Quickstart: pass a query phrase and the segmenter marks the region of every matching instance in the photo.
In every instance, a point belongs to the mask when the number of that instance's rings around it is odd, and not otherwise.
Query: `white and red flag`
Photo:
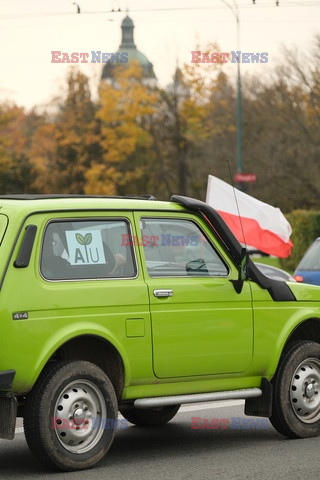
[[[258,200],[251,196],[242,192],[216,177],[209,175],[207,189],[207,197],[206,202],[216,210],[217,210],[240,243],[253,247],[269,254],[284,258],[289,256],[293,245],[290,239],[292,230],[290,225],[282,213],[280,209]]]

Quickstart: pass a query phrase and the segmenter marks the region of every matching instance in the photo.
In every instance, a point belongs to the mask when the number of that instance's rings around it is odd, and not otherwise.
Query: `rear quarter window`
[[[53,221],[48,224],[45,231],[43,242],[41,260],[41,272],[44,278],[51,280],[57,280],[113,278],[136,277],[136,265],[132,246],[126,247],[121,244],[122,235],[128,235],[130,231],[129,223],[121,219],[101,219],[97,220]]]

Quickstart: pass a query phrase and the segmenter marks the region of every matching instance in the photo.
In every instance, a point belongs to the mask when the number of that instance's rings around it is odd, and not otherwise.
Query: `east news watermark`
[[[59,50],[55,51],[51,51],[51,63],[70,63],[74,64],[81,63],[96,63],[123,64],[128,63],[128,52],[104,52],[100,51],[82,52],[63,52]]]
[[[84,430],[91,429],[89,430],[99,429],[103,429],[107,430],[112,429],[123,429],[129,427],[129,423],[126,419],[122,418],[115,419],[101,418],[82,419],[71,419],[56,417],[51,417],[51,429],[56,430]]]
[[[230,429],[235,430],[265,430],[273,428],[267,418],[247,418],[243,417],[217,418],[191,417],[191,430],[226,430]],[[54,430],[73,430],[116,429],[127,429],[131,424],[124,418],[111,419],[105,418],[77,419],[69,419],[57,417],[51,417],[51,428]]]
[[[153,235],[152,236],[146,235],[142,235],[141,241],[138,236],[129,234],[121,234],[121,246],[134,246],[132,245],[142,246],[196,246],[201,243],[201,239],[196,235],[181,235],[161,234],[161,236]]]
[[[244,64],[253,63],[268,63],[268,52],[256,52],[258,53],[250,52],[235,51],[227,52],[203,52],[199,50],[194,50],[196,51],[191,51],[191,63],[214,63],[218,64],[225,63],[246,63]]]
[[[242,417],[220,418],[213,418],[191,417],[191,430],[225,430],[229,429],[238,430],[264,430],[272,428],[271,424],[269,422],[268,418],[246,418]]]

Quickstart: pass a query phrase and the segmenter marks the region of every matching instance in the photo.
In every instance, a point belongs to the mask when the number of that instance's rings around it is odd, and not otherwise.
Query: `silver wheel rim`
[[[316,423],[320,418],[320,360],[311,357],[310,359],[304,360],[297,368],[292,378],[290,389],[290,399],[293,410],[298,419],[305,423]]]
[[[54,410],[54,416],[51,423],[51,428],[53,428],[60,443],[66,450],[76,454],[82,454],[94,448],[101,438],[105,428],[113,428],[107,425],[107,414],[106,403],[101,391],[97,386],[89,381],[80,379],[67,385],[59,395]]]

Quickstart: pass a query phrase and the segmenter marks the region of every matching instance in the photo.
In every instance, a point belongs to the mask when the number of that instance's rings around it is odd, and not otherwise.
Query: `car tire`
[[[273,380],[273,396],[272,415],[270,418],[271,423],[278,432],[290,438],[301,438],[318,436],[320,433],[320,344],[309,341],[303,341],[293,344],[288,350],[280,362],[277,372]]]
[[[120,408],[120,412],[127,421],[138,426],[156,426],[163,425],[169,422],[177,413],[181,405],[165,406],[157,408],[149,409],[144,409],[136,408],[131,405]]]
[[[116,427],[118,406],[114,389],[107,375],[95,364],[85,361],[62,361],[44,370],[27,398],[24,413],[24,425],[26,440],[31,451],[44,465],[63,471],[70,471],[87,469],[93,467],[104,457],[112,443]]]

